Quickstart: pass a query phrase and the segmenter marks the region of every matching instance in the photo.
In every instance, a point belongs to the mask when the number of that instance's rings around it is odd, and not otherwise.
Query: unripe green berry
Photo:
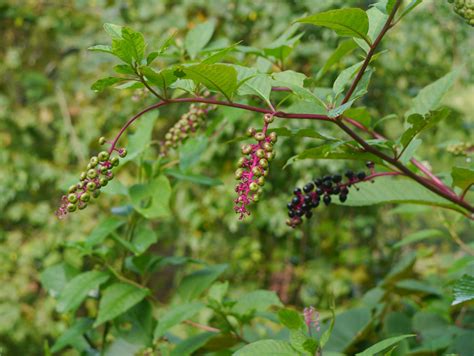
[[[80,176],[80,180],[83,181],[87,178],[87,174],[86,172],[82,172]]]
[[[77,201],[77,196],[74,194],[72,193],[68,195],[68,201],[71,203],[76,203]]]
[[[259,165],[264,168],[267,168],[268,166],[268,161],[264,158],[263,158],[259,160]]]
[[[92,166],[92,168],[96,166],[97,166],[98,162],[99,162],[98,157],[95,156],[91,157],[90,162],[90,163]]]
[[[265,157],[265,151],[262,149],[258,149],[256,152],[256,156],[259,158],[261,158]]]
[[[84,193],[80,196],[80,200],[83,202],[87,202],[90,201],[91,196],[90,195],[90,194],[86,192]]]
[[[241,152],[244,154],[248,154],[252,151],[252,147],[248,144],[245,144],[241,146]]]
[[[67,206],[67,211],[70,212],[74,212],[76,210],[77,206],[76,204],[70,203]]]
[[[259,177],[257,181],[258,185],[263,186],[265,182],[265,178],[262,176],[260,177]]]
[[[273,149],[273,145],[269,142],[265,142],[263,145],[264,150],[268,152],[271,152]]]
[[[110,160],[110,161],[113,167],[114,166],[118,166],[120,161],[118,157],[112,157]]]
[[[274,120],[274,116],[270,114],[265,114],[264,117],[265,124],[266,123],[268,124],[273,122]]]
[[[275,157],[275,152],[267,152],[266,154],[266,158],[268,161],[272,161]]]
[[[108,173],[107,172],[110,170],[106,167],[104,166],[100,168],[100,173],[104,175]]]
[[[246,133],[248,137],[253,137],[256,132],[256,129],[252,127],[251,127],[247,129]]]
[[[252,173],[256,176],[258,177],[258,176],[262,175],[262,172],[260,168],[256,166],[257,167],[253,167],[252,169]]]
[[[277,141],[277,134],[275,132],[271,132],[269,136],[271,140],[271,142],[276,143]]]
[[[127,150],[124,148],[123,148],[119,150],[119,156],[123,158],[126,157],[127,153]]]
[[[265,177],[269,176],[268,175],[268,170],[263,170],[263,171],[262,175]]]
[[[113,172],[109,172],[109,173],[106,177],[109,181],[113,179],[114,177],[114,173]]]
[[[168,132],[167,134],[166,132],[165,139],[166,140],[171,140],[172,138],[172,134]]]
[[[241,157],[238,161],[238,167],[243,167],[244,163],[245,165],[246,159],[243,157]]]
[[[242,168],[240,168],[236,170],[235,173],[235,177],[237,180],[241,179],[242,176],[244,171]]]
[[[96,183],[94,182],[88,182],[87,185],[87,190],[90,191],[94,191],[97,187]]]
[[[255,192],[256,191],[257,191],[259,187],[257,183],[256,182],[252,182],[251,184],[250,182],[249,188],[250,190]]]
[[[99,194],[100,196],[101,191],[98,189],[96,190],[92,193],[93,198],[98,198]]]
[[[97,174],[96,170],[92,169],[89,169],[87,172],[87,177],[93,179],[97,177]]]
[[[77,191],[77,186],[75,185],[71,185],[68,190],[69,193],[73,193]]]
[[[258,141],[263,141],[265,138],[265,134],[262,132],[258,132],[254,134],[254,138]]]
[[[110,155],[109,154],[107,151],[103,151],[98,154],[98,159],[100,162],[104,162],[107,161]]]
[[[102,186],[106,186],[108,184],[108,180],[104,177],[101,177],[99,180],[100,185]]]
[[[86,208],[87,207],[87,203],[82,203],[84,204],[79,204],[78,206],[79,210],[82,210]]]
[[[106,142],[106,138],[102,136],[102,137],[99,138],[99,143],[100,145],[104,145]]]

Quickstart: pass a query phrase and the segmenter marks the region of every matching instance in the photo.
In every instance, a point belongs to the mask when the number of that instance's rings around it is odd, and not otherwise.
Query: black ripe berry
[[[314,180],[314,185],[315,183],[316,187],[320,187],[322,183],[322,179],[319,178]]]
[[[347,195],[343,194],[340,194],[339,197],[340,202],[342,202],[342,203],[346,201],[347,199]]]
[[[311,211],[307,211],[305,215],[308,219],[312,217],[313,213]]]
[[[342,180],[342,176],[339,174],[335,174],[332,179],[334,183],[340,183]]]
[[[292,202],[293,205],[295,205],[299,203],[300,201],[299,197],[293,197]]]
[[[334,186],[332,189],[332,194],[336,195],[340,193],[340,187],[338,186]]]
[[[330,204],[331,202],[331,197],[328,195],[324,195],[323,200],[326,206]]]
[[[288,212],[288,216],[291,218],[295,216],[295,211],[291,210]]]
[[[332,180],[332,176],[328,175],[327,175],[323,177],[323,181],[331,181]]]
[[[295,195],[296,195],[301,193],[301,189],[299,188],[295,188],[293,192]]]
[[[357,178],[360,180],[364,180],[366,176],[366,173],[362,171],[358,173],[357,174]]]
[[[350,170],[346,171],[345,175],[348,179],[352,179],[354,176],[354,172]]]
[[[309,183],[305,185],[303,189],[305,193],[309,193],[310,192],[314,189],[314,185],[311,183]]]
[[[300,217],[304,215],[304,211],[301,209],[297,209],[296,211],[296,215]]]
[[[287,206],[288,209],[291,210],[293,209],[293,204],[292,203],[288,203]]]
[[[374,168],[375,164],[373,163],[375,162],[369,161],[366,162],[366,167],[370,169]]]

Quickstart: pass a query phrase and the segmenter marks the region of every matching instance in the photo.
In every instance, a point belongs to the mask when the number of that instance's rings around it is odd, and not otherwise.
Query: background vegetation
[[[453,305],[453,282],[466,274],[474,277],[472,222],[453,212],[429,206],[405,205],[381,205],[359,208],[335,206],[319,210],[311,221],[294,230],[286,227],[286,204],[294,187],[320,175],[359,167],[360,163],[329,160],[303,160],[282,168],[290,157],[315,144],[313,139],[283,138],[277,143],[277,158],[273,163],[264,196],[246,221],[239,222],[233,210],[235,163],[239,157],[239,143],[233,139],[242,135],[257,115],[231,109],[219,109],[211,114],[210,129],[203,135],[193,158],[183,149],[172,157],[189,157],[185,169],[188,179],[172,179],[171,216],[143,221],[141,227],[153,235],[148,255],[160,257],[156,271],[143,278],[160,304],[153,311],[158,321],[174,303],[184,277],[208,264],[220,281],[229,281],[227,300],[238,300],[254,290],[275,290],[282,304],[300,312],[307,306],[314,306],[328,322],[333,298],[336,306],[336,326],[327,346],[329,352],[353,354],[385,338],[403,334],[416,334],[415,338],[403,340],[393,354],[433,355],[445,353],[472,355],[474,332],[474,310],[469,302]],[[109,42],[101,26],[108,22],[127,25],[144,33],[151,46],[157,47],[174,32],[177,46],[182,48],[185,34],[197,24],[215,18],[216,29],[208,48],[221,47],[241,41],[242,45],[263,48],[276,39],[295,20],[306,14],[346,6],[348,1],[183,0],[179,1],[24,1],[0,0],[0,26],[3,40],[0,49],[0,349],[1,355],[38,355],[46,353],[75,321],[74,311],[60,313],[55,298],[68,280],[81,271],[93,269],[97,262],[76,246],[113,215],[125,215],[130,208],[126,188],[138,182],[147,161],[152,166],[158,151],[156,143],[188,108],[173,105],[159,111],[148,151],[119,169],[118,182],[104,197],[84,211],[59,222],[54,215],[62,192],[74,181],[88,158],[98,150],[97,139],[101,136],[112,137],[129,117],[156,100],[141,90],[107,90],[98,94],[89,89],[92,83],[110,73],[111,58],[86,51],[92,45]],[[443,102],[455,113],[423,136],[424,145],[416,152],[419,158],[428,160],[435,172],[442,172],[447,180],[452,163],[469,164],[470,157],[455,155],[447,149],[450,144],[472,141],[474,102],[473,31],[443,1],[425,1],[388,35],[382,46],[387,51],[377,63],[369,94],[360,101],[375,119],[405,111],[420,89],[457,67],[462,73]],[[304,27],[304,34],[284,65],[314,78],[340,41],[331,31],[313,27]],[[239,334],[247,340],[288,337],[266,307],[280,303],[273,300],[254,310],[249,307],[249,320],[230,321],[243,327]],[[150,347],[149,340],[133,336],[134,320],[119,320],[107,337],[108,353],[128,355]],[[171,327],[154,346],[162,354],[203,331],[183,323]],[[339,72],[360,59],[354,54],[342,58],[318,80],[319,87],[330,87]],[[93,347],[80,337],[56,349],[60,354],[94,353]],[[385,120],[377,129],[394,139],[404,130],[400,116]],[[232,346],[210,336],[199,347],[201,352],[231,353]],[[225,320],[211,315],[208,308],[192,320],[226,330]],[[98,303],[92,294],[76,314],[85,318],[97,315]],[[284,122],[289,127],[312,127],[331,135],[341,135],[318,123]],[[154,324],[146,302],[133,309],[144,323]],[[204,185],[188,180],[190,174],[213,178]],[[205,292],[202,298],[217,298],[224,284],[215,284],[211,297]],[[373,1],[350,1],[350,6],[366,9]],[[101,248],[112,250],[119,242],[108,238]],[[89,337],[102,346],[99,331]],[[263,67],[269,63],[241,57]]]

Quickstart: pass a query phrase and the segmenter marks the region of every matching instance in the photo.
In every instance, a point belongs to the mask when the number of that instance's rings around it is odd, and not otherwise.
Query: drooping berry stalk
[[[217,108],[213,105],[209,105],[204,103],[200,103],[196,104],[191,104],[188,112],[182,115],[180,119],[165,135],[165,139],[160,148],[160,153],[162,156],[166,156],[171,148],[176,148],[186,140],[191,135],[197,132],[204,125],[205,121],[204,119],[208,112]]]
[[[286,223],[293,228],[302,223],[302,218],[305,216],[308,220],[313,214],[312,210],[320,205],[321,199],[327,207],[332,201],[332,196],[338,196],[340,202],[344,203],[347,199],[349,193],[349,189],[354,186],[356,190],[360,189],[354,184],[370,181],[373,182],[373,179],[380,176],[395,175],[401,175],[397,172],[384,172],[376,173],[374,169],[374,163],[370,161],[366,164],[370,171],[369,175],[363,171],[356,173],[350,170],[345,173],[346,181],[343,181],[344,176],[337,174],[324,176],[306,184],[303,189],[295,188],[294,192],[294,196],[291,201],[287,204],[289,218]]]
[[[250,203],[258,201],[262,193],[262,187],[265,182],[265,178],[268,174],[269,163],[275,156],[273,149],[273,145],[277,140],[277,136],[275,132],[267,134],[268,126],[274,119],[274,114],[264,114],[264,123],[262,131],[258,131],[254,128],[247,129],[247,135],[254,138],[258,143],[252,144],[244,144],[241,148],[242,154],[246,156],[241,158],[238,163],[239,168],[235,171],[235,178],[240,181],[236,186],[235,190],[238,196],[234,201],[235,203],[234,209],[241,220],[250,213],[247,207]]]
[[[113,156],[107,151],[102,151],[96,156],[92,156],[87,166],[87,170],[81,173],[79,182],[69,187],[68,194],[61,197],[61,203],[55,214],[60,219],[65,218],[67,214],[76,211],[77,209],[81,210],[87,207],[92,198],[97,198],[100,194],[100,189],[108,184],[108,182],[114,178],[114,174],[111,169],[119,165],[119,157]],[[115,152],[122,158],[126,156],[127,152],[125,148],[113,148],[111,152]],[[108,143],[103,136],[98,140],[101,145]]]

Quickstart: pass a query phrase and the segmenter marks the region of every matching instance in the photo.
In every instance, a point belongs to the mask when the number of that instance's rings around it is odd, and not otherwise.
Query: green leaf
[[[291,330],[295,330],[299,329],[304,328],[305,325],[302,314],[296,311],[288,309],[282,309],[278,311],[278,316],[280,323],[281,323],[289,329]]]
[[[363,62],[359,62],[345,69],[340,73],[336,79],[333,84],[333,91],[335,96],[336,96],[340,94],[344,91],[345,86],[349,84],[361,66]]]
[[[88,48],[89,51],[102,52],[110,54],[113,54],[112,47],[107,45],[96,45]]]
[[[110,275],[106,273],[98,271],[88,271],[78,275],[68,282],[62,291],[58,300],[57,309],[58,312],[63,313],[76,310],[87,296],[91,290],[94,290],[109,279]]]
[[[114,283],[105,289],[99,305],[98,317],[93,326],[96,327],[105,322],[113,319],[127,311],[142,300],[149,294],[149,290],[143,288],[139,288],[126,283]]]
[[[235,51],[238,44],[233,44],[233,45],[222,49],[216,52],[209,56],[200,63],[204,64],[213,64],[222,61],[230,52]]]
[[[328,70],[336,64],[346,55],[352,52],[357,47],[355,42],[352,39],[341,41],[338,46],[335,50],[327,60],[322,68],[318,72],[315,79],[320,79],[326,74]]]
[[[293,348],[297,351],[298,351],[298,355],[305,356],[310,356],[314,355],[314,351],[312,352],[308,352],[304,346],[306,343],[306,345],[312,347],[306,342],[309,340],[317,341],[313,339],[312,339],[305,335],[307,334],[301,330],[290,330],[290,343]],[[315,349],[317,349],[317,345],[315,345]]]
[[[460,279],[456,281],[453,288],[454,296],[454,300],[451,305],[456,305],[464,302],[469,301],[474,299],[474,276],[472,276],[465,274]]]
[[[379,342],[360,353],[357,353],[356,356],[372,356],[385,350],[391,346],[394,345],[407,338],[417,336],[414,334],[405,334],[407,335],[402,335],[389,338]]]
[[[325,12],[312,15],[298,20],[298,22],[307,23],[332,29],[339,35],[342,36],[361,38],[369,42],[367,35],[369,24],[368,18],[366,12],[358,8],[344,8],[342,9],[332,10]]]
[[[59,296],[69,280],[71,280],[78,272],[75,268],[70,265],[66,263],[61,263],[54,265],[47,268],[40,274],[40,280],[43,288],[47,290],[51,296],[55,297]]]
[[[193,302],[172,307],[168,310],[159,318],[157,327],[154,332],[154,340],[158,339],[164,335],[169,329],[178,324],[186,320],[191,318],[201,310],[204,306],[204,304],[199,302]]]
[[[233,306],[232,310],[236,313],[243,315],[248,314],[254,311],[264,311],[271,306],[278,306],[282,307],[283,305],[274,291],[261,290],[257,290],[246,294],[242,296],[238,299],[236,304]]]
[[[163,89],[168,87],[178,79],[175,75],[173,68],[169,68],[163,69],[158,72],[151,68],[152,67],[143,66],[139,68],[141,72],[151,84]]]
[[[114,38],[112,42],[112,51],[114,55],[115,55],[123,61],[131,65],[135,64],[141,64],[144,57],[146,45],[144,38],[142,34],[131,29],[127,27],[123,27],[121,33],[121,38]]]
[[[364,333],[369,327],[372,321],[370,308],[355,308],[344,312],[336,316],[334,327],[326,347],[330,350],[343,352],[352,344],[364,335]]]
[[[103,26],[105,31],[114,39],[120,39],[122,36],[122,26],[117,25],[109,23],[105,23]]]
[[[371,116],[367,108],[363,107],[358,107],[356,108],[351,108],[347,110],[344,112],[344,116],[352,119],[362,124],[367,127],[370,127],[372,122]]]
[[[114,320],[114,324],[115,328],[114,332],[114,336],[125,340],[130,343],[141,345],[151,345],[153,340],[153,333],[156,323],[153,314],[153,307],[150,301],[145,299],[131,308],[125,313],[121,315]]]
[[[272,75],[273,79],[279,82],[291,84],[302,87],[304,86],[304,80],[307,78],[305,74],[298,72],[297,72],[290,70],[285,70],[287,71],[273,73]]]
[[[272,86],[272,81],[269,75],[265,74],[258,74],[253,77],[247,80],[239,87],[238,91],[239,95],[255,95],[259,97],[265,101],[270,106],[270,97]]]
[[[193,183],[198,184],[209,186],[216,186],[224,184],[221,180],[201,175],[197,175],[188,173],[184,173],[178,170],[166,169],[164,173],[175,178],[179,180],[188,181]]]
[[[229,284],[228,280],[224,282],[215,282],[211,287],[209,290],[208,295],[209,299],[219,302],[217,303],[221,303],[228,291]]]
[[[101,220],[96,227],[85,240],[85,246],[89,248],[102,243],[108,235],[117,230],[121,226],[126,223],[125,221],[110,217],[104,220]]]
[[[413,292],[420,292],[424,294],[434,295],[439,296],[443,296],[443,291],[439,288],[431,285],[425,282],[420,281],[412,279],[405,279],[396,283],[395,286],[399,289],[401,289]]]
[[[143,254],[152,245],[158,241],[158,236],[156,232],[152,229],[145,225],[141,224],[137,228],[132,239],[131,244],[133,247],[133,252],[137,255]]]
[[[186,141],[183,145],[179,147],[180,167],[180,171],[185,171],[189,168],[195,165],[200,160],[201,156],[205,151],[208,147],[208,141],[207,137],[201,136],[197,136]]]
[[[185,38],[184,45],[185,48],[191,58],[194,59],[199,52],[206,46],[212,37],[215,29],[215,20],[210,20],[204,23],[196,25],[193,29],[188,32]]]
[[[403,133],[400,139],[400,143],[405,147],[420,133],[425,130],[429,129],[433,127],[439,122],[443,120],[449,116],[450,112],[449,108],[443,108],[438,110],[427,113],[426,115],[414,114],[409,115],[406,120],[406,125],[410,127]]]
[[[183,301],[189,301],[194,299],[198,297],[227,269],[228,265],[226,264],[221,264],[219,265],[210,266],[192,273],[184,277],[179,286],[177,290],[178,295],[182,298]]]
[[[98,80],[94,83],[92,84],[91,89],[94,91],[98,92],[102,91],[106,88],[118,83],[121,82],[125,81],[127,79],[115,77],[106,77],[108,78],[103,78]]]
[[[372,183],[367,182],[356,185],[360,190],[351,189],[346,202],[342,203],[335,199],[334,203],[342,205],[355,206],[364,206],[383,203],[409,203],[425,205],[433,205],[461,211],[460,208],[415,182],[409,179],[403,178],[379,177]]]
[[[170,214],[169,203],[171,195],[171,187],[167,178],[163,175],[158,177],[147,183],[133,185],[129,190],[132,204],[135,210],[148,219],[154,219],[168,216]]]
[[[399,248],[406,245],[415,243],[428,239],[441,236],[443,235],[441,231],[436,229],[427,229],[419,231],[418,231],[407,236],[400,241],[393,245],[393,248]]]
[[[188,67],[181,67],[180,69],[185,73],[187,77],[193,80],[196,84],[200,83],[212,91],[217,91],[221,93],[230,101],[230,99],[237,88],[237,72],[232,66],[223,64],[199,64],[197,65],[192,65]]]
[[[295,34],[299,27],[299,24],[293,24],[286,30],[274,41],[264,48],[264,55],[267,56],[273,57],[279,61],[282,62],[291,54],[295,46],[304,33]],[[262,54],[256,53],[258,55]]]
[[[124,162],[128,162],[134,159],[144,152],[149,146],[152,138],[153,130],[155,124],[158,117],[158,111],[152,111],[147,113],[140,117],[135,124],[135,132],[129,135],[128,138],[127,150],[128,152],[127,156],[120,161]]]
[[[205,332],[187,338],[181,342],[177,344],[175,348],[171,352],[171,356],[186,356],[191,355],[197,350],[203,346],[212,338],[217,334],[213,332]]]
[[[453,167],[451,174],[453,181],[453,185],[459,187],[463,190],[474,184],[474,170],[470,168],[462,167]]]
[[[308,138],[312,138],[319,139],[327,141],[340,141],[332,136],[329,136],[318,130],[310,128],[298,129],[290,129],[286,127],[279,128],[269,129],[269,132],[276,132],[279,137],[287,137]]]
[[[404,9],[399,18],[399,20],[401,19],[412,11],[417,6],[422,3],[423,0],[412,0]]]
[[[459,73],[459,72],[455,70],[450,72],[441,78],[432,83],[420,90],[418,94],[412,101],[412,108],[405,113],[405,117],[408,117],[413,114],[418,114],[423,116],[434,110],[438,108],[443,97],[448,91],[450,89]]]
[[[115,72],[119,74],[130,75],[134,76],[136,75],[133,69],[130,65],[126,64],[121,64],[114,66],[114,68]]]
[[[89,346],[83,335],[90,330],[93,322],[91,319],[84,318],[80,318],[75,320],[72,326],[67,329],[56,341],[52,347],[51,350],[52,353],[56,353],[60,351],[64,348],[68,346],[72,346],[79,351],[85,351]]]
[[[329,109],[328,116],[328,117],[332,118],[336,118],[340,116],[347,110],[351,107],[354,102],[354,99],[350,100],[344,104],[330,110]]]
[[[253,356],[257,355],[262,356],[294,356],[299,353],[287,342],[279,340],[262,340],[249,344],[245,346],[233,354],[233,356]]]

